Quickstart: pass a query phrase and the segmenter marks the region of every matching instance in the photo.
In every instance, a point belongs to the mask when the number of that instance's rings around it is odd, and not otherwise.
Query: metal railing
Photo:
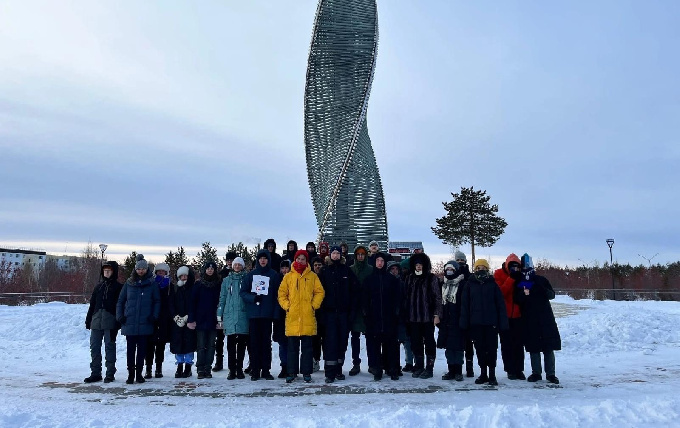
[[[649,290],[621,289],[599,288],[597,289],[556,289],[555,293],[559,295],[567,295],[575,299],[607,300],[630,301],[650,300],[659,301],[680,301],[680,290],[675,291]]]
[[[90,296],[81,293],[67,292],[31,292],[29,293],[0,293],[0,305],[17,306],[24,306],[55,301],[63,302],[71,304],[84,303],[88,302]]]

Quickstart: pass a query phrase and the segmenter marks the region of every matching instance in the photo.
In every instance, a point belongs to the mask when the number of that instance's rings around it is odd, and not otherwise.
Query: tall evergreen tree
[[[214,261],[217,265],[218,271],[221,270],[224,265],[224,261],[219,258],[216,248],[212,246],[208,240],[202,244],[201,250],[197,254],[191,261],[191,265],[192,265],[196,272],[201,272],[201,269],[204,263],[208,261]]]
[[[137,255],[136,251],[132,251],[125,259],[122,266],[125,272],[125,277],[127,278],[131,276],[135,266],[137,260],[136,259]]]
[[[446,215],[436,220],[437,226],[431,228],[435,235],[445,243],[453,247],[458,247],[463,244],[471,243],[472,264],[475,260],[475,246],[489,247],[496,243],[503,233],[507,223],[504,219],[498,216],[498,206],[489,204],[490,198],[485,191],[462,187],[460,193],[452,193],[453,201],[442,203],[446,211]]]
[[[165,261],[170,267],[171,271],[171,275],[175,273],[180,266],[189,266],[189,261],[184,249],[183,246],[179,246],[176,252],[170,251],[166,254]]]

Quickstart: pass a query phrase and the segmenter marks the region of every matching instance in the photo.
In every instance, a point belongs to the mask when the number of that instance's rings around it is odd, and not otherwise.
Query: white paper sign
[[[254,275],[252,285],[251,291],[259,295],[268,295],[269,284],[270,278],[266,276]]]

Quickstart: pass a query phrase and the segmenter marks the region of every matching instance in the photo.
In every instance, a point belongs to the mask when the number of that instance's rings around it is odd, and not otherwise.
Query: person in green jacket
[[[244,260],[240,257],[236,257],[232,263],[232,270],[222,282],[217,314],[218,326],[222,328],[227,339],[228,380],[239,379],[244,379],[243,364],[246,350],[249,339],[249,322],[244,301],[240,296],[242,282],[247,274]]]

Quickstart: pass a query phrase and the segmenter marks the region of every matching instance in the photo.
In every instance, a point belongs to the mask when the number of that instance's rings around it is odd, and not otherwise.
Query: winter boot
[[[473,362],[472,360],[466,360],[466,377],[470,377],[468,378],[474,377]]]
[[[146,371],[143,377],[145,378],[143,379],[148,379],[152,378],[152,367],[151,365],[147,365],[146,367]]]
[[[498,386],[498,384],[495,373],[495,367],[490,367],[488,368],[489,372],[488,377],[489,378],[488,383],[488,385],[494,386]]]
[[[546,378],[547,381],[554,384],[559,384],[559,379],[554,375],[547,375]]]
[[[433,376],[433,370],[435,359],[433,358],[428,358],[427,364],[424,371],[421,373],[420,377],[421,379],[425,379],[432,378]]]
[[[282,364],[281,365],[281,370],[277,378],[281,379],[285,379],[287,377],[287,373],[286,366]]]
[[[145,381],[146,381],[144,376],[142,373],[142,369],[140,368],[136,373],[136,382],[139,383],[145,383]]]
[[[126,381],[126,384],[133,384],[135,379],[135,370],[133,369],[128,369],[128,377]]]
[[[234,369],[230,369],[227,378],[227,380],[232,380],[236,379],[236,370]]]
[[[412,375],[412,377],[416,378],[420,377],[424,370],[424,357],[415,357],[415,361],[416,363],[413,370]]]
[[[98,375],[92,374],[90,376],[84,379],[84,382],[87,383],[91,383],[98,382],[102,380],[102,378],[101,374]]]
[[[526,380],[526,377],[522,371],[521,371],[516,374],[518,380]]]
[[[261,377],[266,380],[274,380],[274,378],[271,374],[269,370],[262,370]]]
[[[244,371],[241,367],[237,367],[236,371],[236,375],[237,379],[244,379],[245,377]]]
[[[290,375],[290,374],[286,376],[286,383],[292,383],[296,377],[295,375]]]
[[[453,380],[455,376],[455,365],[449,364],[448,365],[448,372],[446,373],[442,376],[442,380]]]
[[[352,368],[351,370],[350,368],[349,374],[350,376],[354,376],[360,373],[361,372],[360,365],[358,364],[354,364]]]
[[[250,365],[249,365],[242,371],[246,374],[250,374],[251,370]]]
[[[158,362],[157,361],[156,368],[154,375],[155,378],[161,378],[163,377],[162,370],[162,363]]]
[[[459,381],[463,381],[462,366],[462,364],[455,364],[453,365],[454,371],[454,380]]]
[[[374,381],[379,381],[382,379],[383,373],[382,369],[374,369],[373,373],[374,375]]]
[[[184,364],[182,363],[178,363],[177,365],[177,369],[175,374],[175,378],[182,378],[183,376],[183,368]]]
[[[107,375],[104,379],[104,383],[110,383],[114,381],[115,379],[116,378],[112,375]]]
[[[393,380],[399,380],[401,375],[402,376],[403,376],[403,372],[402,374],[400,368],[398,368],[391,372],[390,379]]]
[[[543,375],[539,374],[532,373],[527,379],[528,382],[535,382],[541,380],[542,380],[542,376]]]
[[[414,368],[413,364],[409,363],[408,363],[403,367],[402,371],[405,372],[412,372]]]
[[[184,371],[182,377],[184,378],[188,378],[192,376],[192,364],[190,363],[185,363],[184,367]]]
[[[481,375],[475,380],[475,384],[481,385],[486,383],[489,381],[489,377],[487,375],[485,366],[480,366]]]
[[[310,383],[312,382],[312,378],[311,375],[303,375],[303,379],[305,383]]]
[[[212,369],[213,372],[217,372],[223,370],[223,355],[221,355],[217,354],[215,364]]]

